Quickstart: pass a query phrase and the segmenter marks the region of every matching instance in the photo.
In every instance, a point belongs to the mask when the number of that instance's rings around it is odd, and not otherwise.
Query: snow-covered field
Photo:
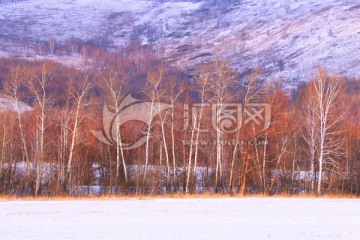
[[[243,199],[170,199],[148,200],[119,200],[97,201],[18,201],[0,202],[0,239],[100,239],[244,239],[360,239],[360,200],[330,199],[291,199],[269,198],[245,198]]]

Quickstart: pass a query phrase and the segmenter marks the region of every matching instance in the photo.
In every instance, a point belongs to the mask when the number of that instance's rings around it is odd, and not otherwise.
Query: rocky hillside
[[[315,67],[320,65],[328,69],[333,69],[349,77],[358,77],[360,73],[360,61],[358,55],[360,51],[360,2],[351,0],[254,0],[222,1],[210,0],[201,2],[161,1],[108,0],[101,1],[90,0],[29,0],[27,1],[0,3],[0,56],[15,55],[36,55],[39,51],[39,43],[44,42],[49,43],[50,50],[55,52],[56,44],[64,44],[70,39],[77,39],[113,51],[134,41],[139,41],[144,45],[150,44],[157,53],[158,57],[164,59],[174,66],[191,71],[195,66],[214,59],[228,59],[233,66],[243,72],[256,67],[261,67],[266,77],[275,79],[284,78],[290,83],[308,79]]]

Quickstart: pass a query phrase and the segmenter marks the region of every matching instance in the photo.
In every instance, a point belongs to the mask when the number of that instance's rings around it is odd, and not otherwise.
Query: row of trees
[[[0,137],[0,193],[8,195],[34,195],[131,193],[156,194],[176,192],[196,193],[206,191],[236,193],[255,193],[276,194],[315,193],[320,194],[332,192],[358,194],[360,167],[359,94],[359,82],[347,80],[336,74],[330,74],[321,69],[305,84],[291,91],[286,90],[281,82],[261,81],[261,71],[254,70],[246,76],[240,76],[224,62],[217,62],[201,67],[193,77],[185,79],[163,65],[148,71],[146,81],[136,87],[126,72],[119,67],[104,68],[100,71],[81,71],[70,69],[48,62],[26,62],[2,71],[2,94],[13,101],[12,111],[3,111],[0,115],[1,126]],[[31,110],[24,107],[23,102],[31,106]]]

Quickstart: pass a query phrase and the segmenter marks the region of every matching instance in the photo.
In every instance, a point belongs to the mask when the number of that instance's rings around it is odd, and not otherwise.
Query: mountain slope
[[[53,38],[60,44],[74,38],[113,50],[128,44],[136,39],[143,44],[152,44],[159,57],[180,68],[191,71],[195,66],[214,59],[228,59],[233,66],[244,72],[256,67],[261,67],[267,79],[284,77],[289,82],[307,79],[318,64],[329,69],[335,69],[349,77],[358,77],[360,72],[360,62],[357,54],[360,49],[360,3],[348,0],[282,0],[257,0],[231,1],[236,3],[220,8],[205,2],[170,2],[160,3],[153,1],[107,0],[101,2],[93,0],[52,0],[46,1],[31,0],[22,2],[0,4],[0,50],[5,54],[35,54],[38,42],[47,42]]]

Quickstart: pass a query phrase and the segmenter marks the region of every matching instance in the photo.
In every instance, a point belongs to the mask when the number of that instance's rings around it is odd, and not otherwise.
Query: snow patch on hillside
[[[32,111],[32,108],[26,104],[20,101],[18,106],[15,101],[11,99],[4,97],[0,97],[0,112],[9,111],[17,111],[19,106],[19,111],[22,113],[29,111]]]

